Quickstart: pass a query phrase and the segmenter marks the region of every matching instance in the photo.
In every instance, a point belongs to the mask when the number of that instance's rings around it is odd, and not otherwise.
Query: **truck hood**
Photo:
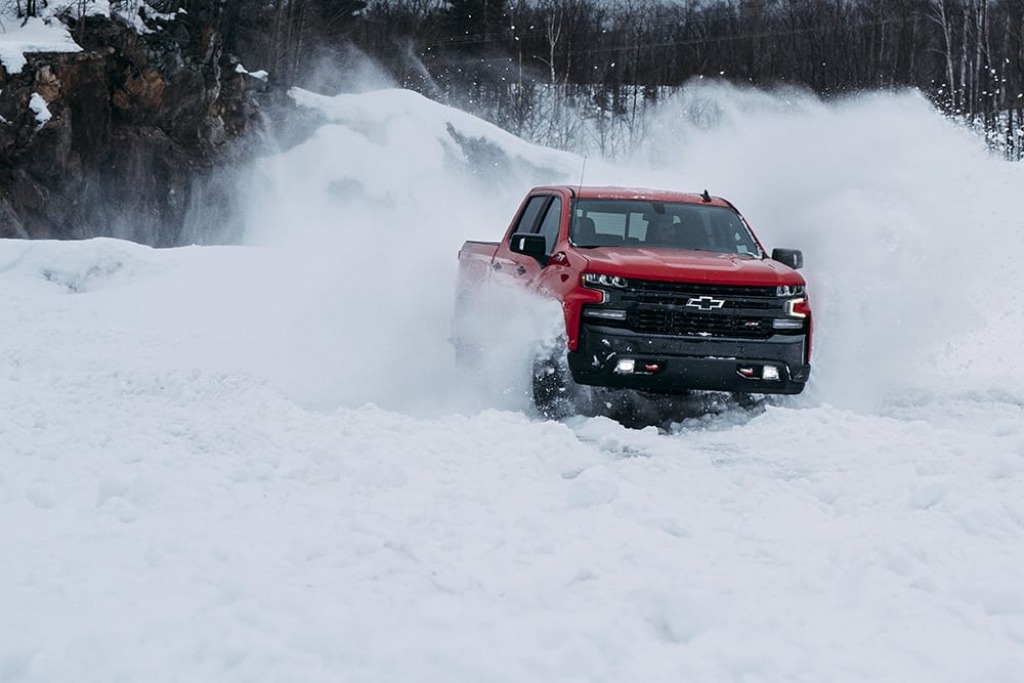
[[[770,286],[785,284],[804,284],[803,278],[795,271],[783,264],[769,259],[761,259],[738,255],[686,250],[606,247],[598,247],[590,249],[580,249],[578,253],[586,259],[588,271],[631,278],[669,281],[704,282],[727,285]]]

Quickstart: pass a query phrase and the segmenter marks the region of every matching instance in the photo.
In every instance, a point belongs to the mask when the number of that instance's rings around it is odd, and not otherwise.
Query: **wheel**
[[[534,406],[541,415],[548,419],[558,420],[586,411],[588,391],[573,380],[565,356],[565,350],[559,351],[548,351],[538,355],[533,364],[532,381],[532,393]]]

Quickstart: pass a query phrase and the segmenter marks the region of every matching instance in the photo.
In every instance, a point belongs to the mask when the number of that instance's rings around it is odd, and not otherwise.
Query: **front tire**
[[[573,379],[565,355],[564,346],[561,352],[551,351],[538,355],[533,364],[532,381],[532,394],[534,406],[541,415],[547,419],[558,420],[587,411],[587,388],[577,384]]]

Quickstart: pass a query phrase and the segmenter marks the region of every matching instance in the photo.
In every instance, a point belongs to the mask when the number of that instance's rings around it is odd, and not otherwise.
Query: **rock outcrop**
[[[82,238],[102,235],[120,237],[156,246],[169,246],[194,241],[229,241],[236,237],[238,214],[233,186],[234,170],[251,152],[262,128],[260,99],[269,96],[266,83],[238,69],[234,58],[224,53],[215,20],[198,12],[146,17],[150,31],[142,33],[119,19],[93,15],[75,23],[73,35],[84,51],[73,53],[30,53],[20,74],[8,74],[0,69],[0,237],[45,238]]]

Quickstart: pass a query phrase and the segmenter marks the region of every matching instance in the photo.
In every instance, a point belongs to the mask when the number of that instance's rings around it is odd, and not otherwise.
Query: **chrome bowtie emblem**
[[[686,307],[692,307],[701,310],[710,310],[721,309],[724,305],[725,301],[721,299],[717,299],[710,296],[702,296],[700,297],[691,298],[686,302]]]

